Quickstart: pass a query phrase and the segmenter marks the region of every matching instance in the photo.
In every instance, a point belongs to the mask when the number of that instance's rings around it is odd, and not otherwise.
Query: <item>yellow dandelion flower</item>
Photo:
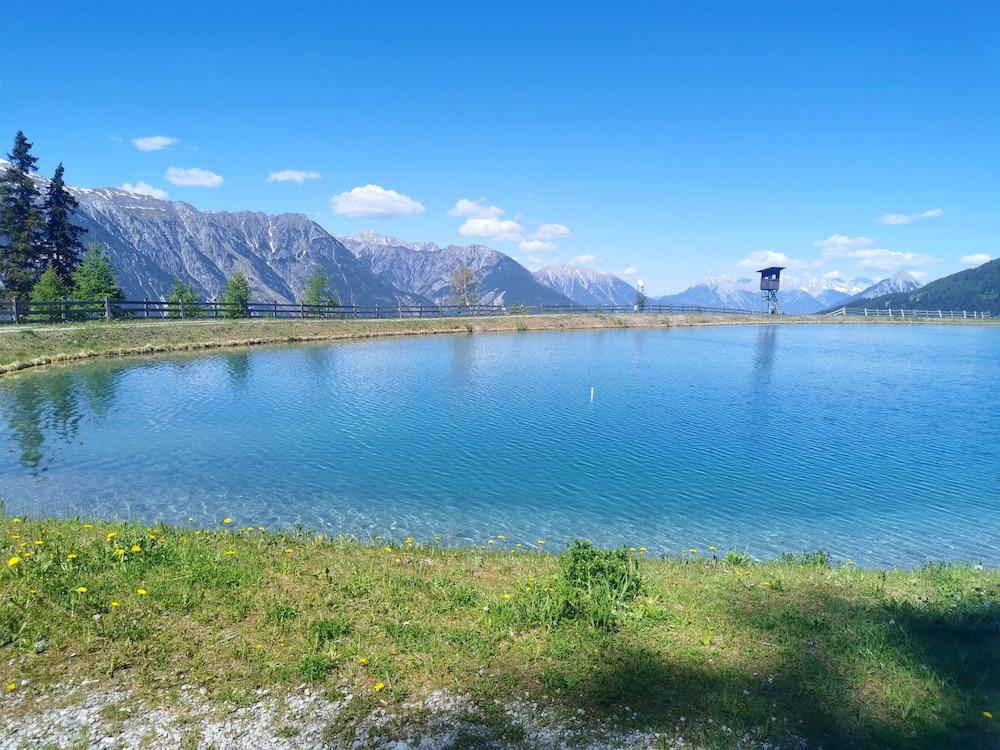
[[[254,649],[257,650],[262,650],[263,648],[263,644],[258,642],[254,644]]]
[[[82,526],[82,528],[87,529],[91,529],[93,528],[93,524],[88,523],[84,523]]]
[[[369,663],[369,659],[363,656],[358,658],[358,664],[363,665],[365,665]]]
[[[67,559],[72,560],[76,559],[78,554],[74,553],[70,553],[68,554],[67,555]]]
[[[106,534],[106,541],[112,541],[116,536],[117,538],[117,532],[111,531]]]
[[[504,534],[498,534],[497,537],[500,541],[504,541],[507,539],[506,538]]]
[[[79,586],[75,588],[75,592],[83,594],[83,593],[87,593],[88,590],[87,587],[81,586]]]
[[[768,581],[764,581],[762,585],[766,588],[770,588],[771,587],[771,583]]]
[[[391,553],[393,550],[391,546],[386,546],[382,548],[384,549],[383,550],[388,553]]]
[[[545,540],[541,539],[540,539],[536,541],[539,546],[544,546],[545,544]]]
[[[115,550],[115,554],[120,557],[125,555],[125,550],[122,548],[116,548]]]
[[[232,518],[230,517],[225,517],[222,522],[225,525],[230,525],[232,522]]]
[[[110,607],[112,608],[116,608],[120,606],[120,603],[117,601],[113,601],[110,603]]]
[[[18,517],[11,519],[11,523],[17,525],[15,524],[20,524],[22,523],[22,519]]]
[[[17,540],[21,538],[22,537],[18,534],[11,534],[10,537],[13,540]]]
[[[257,526],[257,530],[262,533],[265,532],[265,527],[263,526],[259,526],[258,528]]]
[[[688,551],[692,555],[697,553],[697,549],[692,547],[693,548],[689,548]]]
[[[992,719],[993,715],[990,711],[986,710],[982,712],[983,717],[987,719]]]
[[[637,552],[637,548],[635,547],[629,547],[629,551],[632,552]]]
[[[142,548],[138,545],[137,544],[133,544],[130,549],[132,553],[140,552]]]
[[[15,691],[17,687],[16,683],[10,682],[5,684],[5,691],[7,692],[11,692]]]
[[[235,550],[227,550],[224,554],[228,557],[235,557],[237,553]]]
[[[711,552],[715,552],[717,551],[717,547],[713,545],[708,547]]]
[[[17,556],[11,556],[7,561],[7,567],[12,568],[16,566],[21,562],[21,558]]]
[[[511,600],[513,596],[509,593],[504,593],[501,598],[505,600]]]
[[[34,543],[35,546],[42,546],[44,543],[44,541],[40,540],[35,540]]]
[[[649,551],[648,550],[645,546],[639,548],[640,555],[641,554],[645,554]]]
[[[487,543],[489,544],[487,545],[491,545],[495,544],[495,540],[491,539],[489,539]]]
[[[146,596],[148,593],[146,589],[140,587],[136,589],[136,593],[140,596]]]
[[[385,687],[385,683],[380,681],[375,684],[373,688],[376,693],[381,692]]]
[[[34,553],[31,551],[27,551],[22,554],[26,558],[30,558],[34,556]]]

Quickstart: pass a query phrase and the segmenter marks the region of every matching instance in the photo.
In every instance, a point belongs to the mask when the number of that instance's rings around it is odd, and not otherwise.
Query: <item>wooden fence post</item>
[[[185,317],[184,303],[183,298],[179,298],[179,314],[182,321]]]
[[[16,296],[14,296],[11,301],[12,309],[12,316],[14,324],[18,324],[20,322],[19,313],[19,298]]]
[[[110,321],[113,319],[112,312],[110,297],[105,295],[104,300],[105,320]]]
[[[67,299],[64,295],[61,299],[60,311],[61,313],[61,319],[64,323],[67,319],[67,313],[66,311],[67,307],[66,305]]]

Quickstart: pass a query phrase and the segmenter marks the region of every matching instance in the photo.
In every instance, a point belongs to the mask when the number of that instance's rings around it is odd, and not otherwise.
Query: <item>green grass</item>
[[[583,544],[563,556],[521,550],[499,538],[480,547],[460,549],[381,540],[368,544],[301,533],[274,533],[223,523],[211,530],[0,517],[0,682],[32,681],[28,690],[92,679],[161,700],[184,683],[205,687],[217,701],[245,706],[259,688],[291,692],[304,682],[335,695],[343,688],[358,696],[339,731],[350,733],[351,715],[359,717],[381,703],[393,709],[436,688],[469,695],[492,717],[496,701],[527,694],[544,705],[606,725],[674,732],[713,747],[728,747],[746,731],[771,740],[793,735],[830,747],[997,747],[1000,733],[983,711],[1000,712],[1000,573],[965,565],[932,565],[916,570],[868,570],[834,565],[822,554],[798,555],[765,564],[714,551],[689,554],[686,559],[649,559],[639,550],[604,553]],[[496,723],[517,744],[520,728]]]

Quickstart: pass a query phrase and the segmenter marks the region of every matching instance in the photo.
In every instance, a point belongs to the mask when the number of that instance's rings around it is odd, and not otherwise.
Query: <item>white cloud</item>
[[[921,220],[941,217],[944,213],[942,209],[933,209],[913,214],[887,214],[879,218],[878,221],[883,224],[894,225],[910,224]]]
[[[165,176],[167,180],[173,184],[183,186],[217,187],[223,184],[224,179],[221,175],[195,167],[191,168],[187,168],[169,167],[166,171]]]
[[[168,194],[166,191],[149,184],[143,181],[140,181],[134,184],[128,182],[121,184],[120,189],[134,193],[144,195],[163,200],[168,198]]]
[[[620,276],[632,276],[637,274],[637,268],[630,266],[628,266],[620,272]]]
[[[862,236],[850,237],[846,235],[839,234],[835,234],[825,239],[814,242],[814,246],[821,248],[825,257],[839,257],[854,249],[868,247],[874,243],[874,239]]]
[[[574,257],[569,261],[570,265],[585,265],[598,264],[603,262],[603,259],[592,254],[583,254]]]
[[[154,136],[138,137],[130,139],[135,148],[143,152],[159,151],[177,143],[178,139],[173,137],[158,135]]]
[[[785,254],[771,251],[754,251],[744,258],[737,262],[737,266],[743,268],[757,268],[775,266],[783,266],[787,267],[791,266],[798,265],[799,261],[794,261]]]
[[[967,255],[960,258],[959,261],[962,265],[971,266],[978,266],[988,262],[993,258],[985,253],[979,253],[977,254]]]
[[[520,242],[518,248],[524,251],[538,251],[553,252],[557,250],[558,246],[553,242],[542,240],[526,240]]]
[[[498,218],[504,214],[504,210],[496,206],[486,205],[484,196],[479,199],[474,201],[466,198],[459,199],[454,206],[447,212],[449,216],[479,218]]]
[[[520,241],[523,237],[523,229],[520,224],[512,220],[503,220],[496,218],[468,218],[458,230],[460,234],[466,236],[505,241]]]
[[[300,184],[307,180],[321,179],[321,175],[318,171],[304,170],[298,170],[287,169],[269,173],[265,181],[269,183],[276,182],[293,182]]]
[[[570,229],[566,225],[551,223],[540,225],[536,232],[531,237],[538,239],[551,239],[568,238],[572,236]]]
[[[886,271],[892,271],[911,268],[917,266],[935,262],[935,258],[917,253],[909,252],[894,251],[882,248],[853,250],[846,256],[860,261],[854,266],[858,270],[868,269]]]
[[[384,188],[378,185],[370,184],[369,185],[356,187],[351,190],[332,197],[330,203],[332,210],[337,214],[354,218],[363,217],[390,218],[415,215],[425,212],[425,207],[418,201],[394,190]]]

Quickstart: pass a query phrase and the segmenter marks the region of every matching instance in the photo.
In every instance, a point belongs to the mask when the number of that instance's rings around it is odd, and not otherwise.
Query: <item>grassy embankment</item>
[[[12,696],[93,678],[101,688],[128,689],[138,696],[168,702],[183,683],[205,687],[220,704],[248,704],[259,687],[277,694],[308,682],[336,698],[349,691],[357,698],[329,730],[331,737],[350,737],[352,723],[379,706],[398,711],[406,700],[436,689],[469,695],[482,707],[493,732],[516,743],[520,734],[497,704],[527,693],[543,704],[609,726],[675,732],[711,747],[727,747],[746,731],[765,740],[793,736],[835,747],[996,747],[1000,734],[988,713],[1000,708],[1000,573],[971,566],[943,565],[908,571],[833,566],[820,554],[764,564],[710,550],[692,550],[682,559],[648,559],[642,548],[610,554],[553,555],[494,538],[475,548],[455,549],[379,539],[372,544],[240,527],[237,520],[210,530],[0,517],[0,679]]]
[[[822,316],[787,316],[767,318],[732,315],[676,314],[634,314],[626,315],[566,314],[494,317],[357,320],[289,320],[275,319],[178,321],[136,321],[96,322],[0,328],[0,374],[36,366],[100,356],[120,356],[250,345],[423,334],[619,328],[624,327],[662,327],[774,323],[849,324],[903,324],[895,319],[833,318]],[[943,320],[945,325],[988,324],[992,321]]]

